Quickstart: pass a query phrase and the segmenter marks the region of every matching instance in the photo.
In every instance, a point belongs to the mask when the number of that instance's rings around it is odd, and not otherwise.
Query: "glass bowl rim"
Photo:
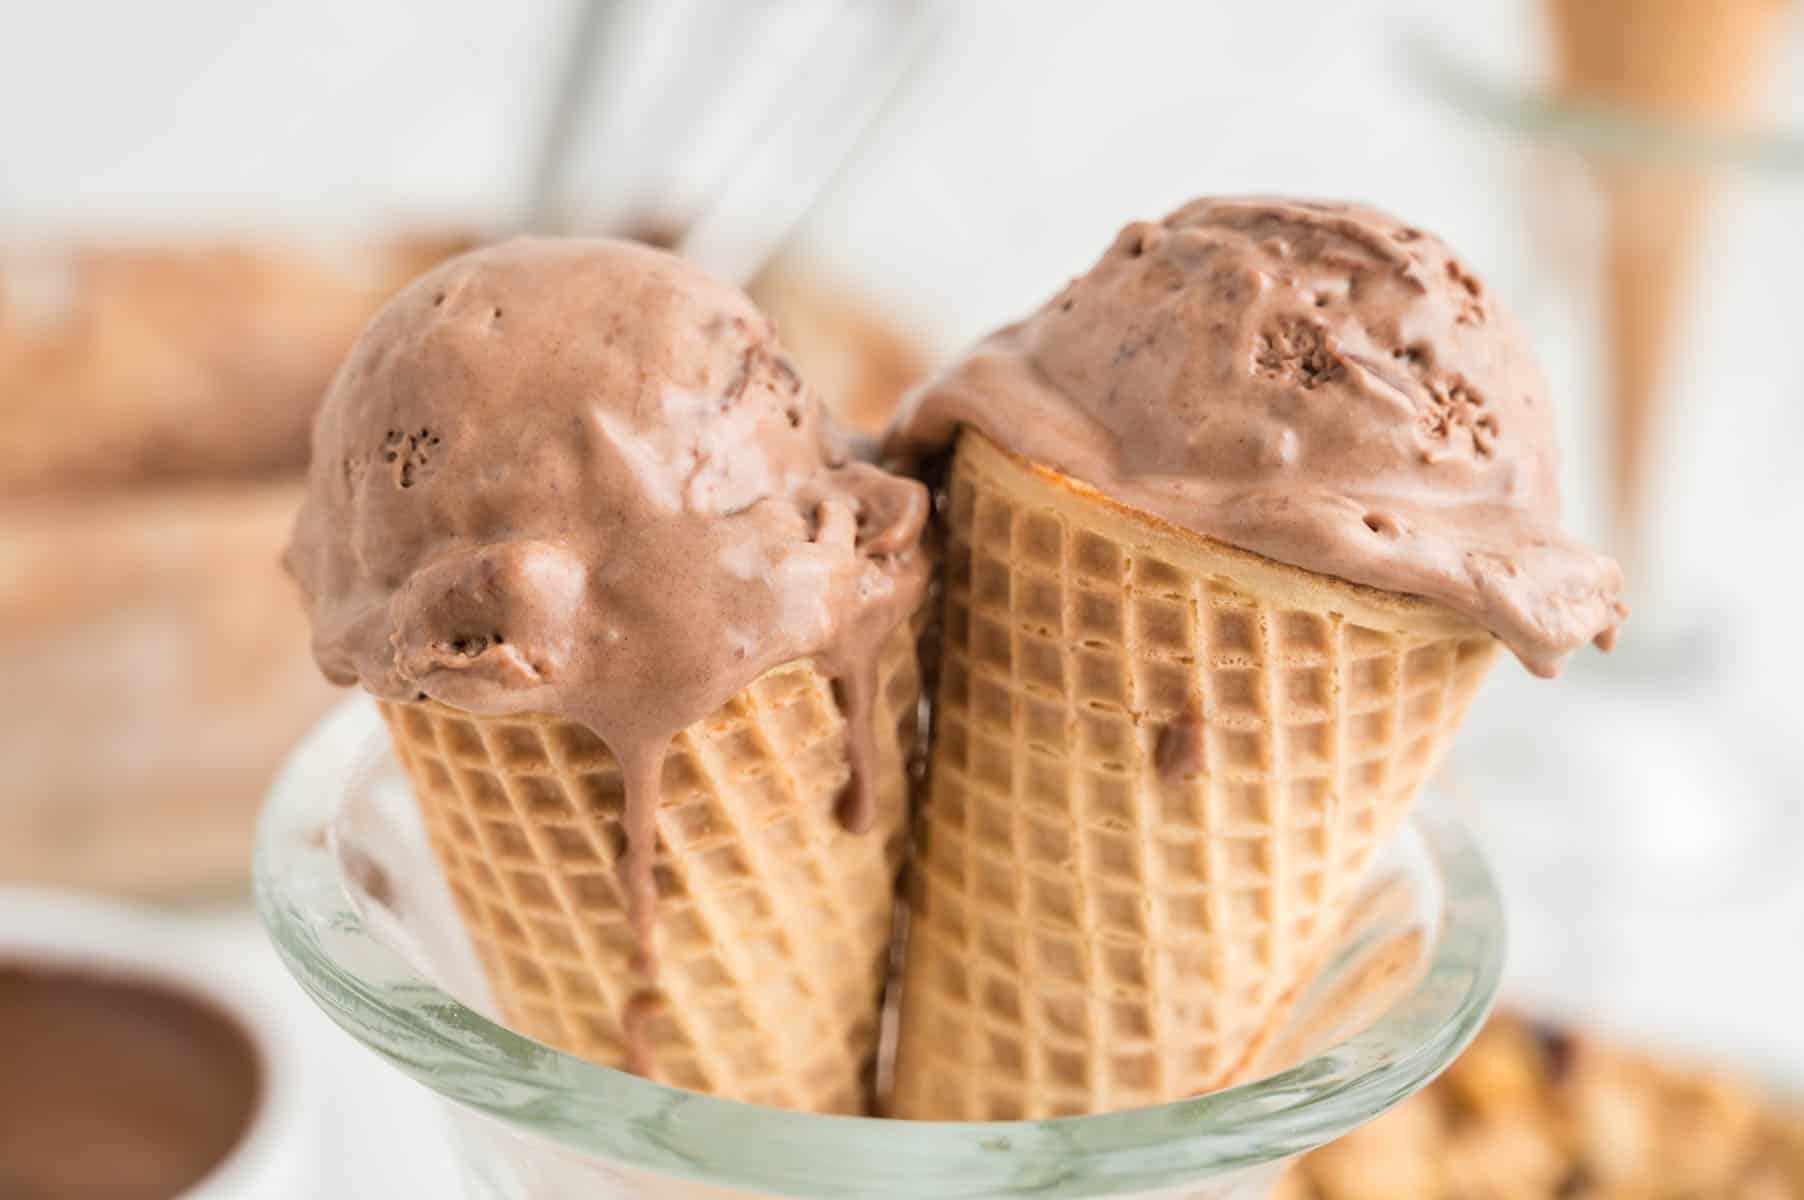
[[[562,1053],[501,1026],[443,992],[367,929],[347,890],[337,858],[320,838],[305,836],[328,810],[321,798],[351,784],[381,733],[380,717],[366,696],[335,707],[298,745],[271,788],[258,828],[253,882],[259,915],[291,975],[336,1024],[436,1094],[582,1155],[598,1155],[624,1166],[724,1187],[798,1196],[845,1194],[838,1180],[857,1179],[867,1194],[952,1198],[1025,1188],[1039,1196],[1094,1195],[1155,1190],[1280,1161],[1330,1141],[1386,1111],[1433,1079],[1475,1036],[1495,1001],[1504,959],[1503,910],[1492,876],[1473,844],[1455,825],[1416,814],[1408,823],[1441,880],[1440,928],[1421,978],[1367,1027],[1303,1063],[1266,1078],[1214,1093],[1134,1110],[1049,1120],[957,1123],[813,1114],[747,1104],[663,1085]],[[422,1045],[451,1059],[455,1068],[421,1054]]]
[[[1609,107],[1562,100],[1489,72],[1425,28],[1417,27],[1404,34],[1399,47],[1408,76],[1461,117],[1531,140],[1597,154],[1670,167],[1731,167],[1761,175],[1804,176],[1804,130],[1779,124],[1738,131],[1698,129]]]

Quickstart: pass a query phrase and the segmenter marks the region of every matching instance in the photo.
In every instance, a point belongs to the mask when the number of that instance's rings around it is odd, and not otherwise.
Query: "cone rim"
[[[1535,80],[1505,79],[1431,31],[1418,29],[1405,36],[1403,47],[1406,70],[1430,96],[1458,114],[1485,127],[1552,148],[1560,147],[1643,165],[1685,169],[1721,167],[1790,179],[1804,178],[1804,128],[1775,125],[1738,130],[1711,129],[1546,94]]]
[[[1239,591],[1325,613],[1334,613],[1376,629],[1423,636],[1495,639],[1489,631],[1442,604],[1418,595],[1388,591],[1288,564],[1183,527],[1114,498],[1092,486],[1008,451],[975,429],[961,430],[956,453],[970,457],[972,468],[1000,479],[1011,490],[1038,485],[1065,493],[1076,505],[1083,505],[1085,521],[1111,527],[1107,531],[1125,544],[1151,545],[1166,556],[1230,582]]]

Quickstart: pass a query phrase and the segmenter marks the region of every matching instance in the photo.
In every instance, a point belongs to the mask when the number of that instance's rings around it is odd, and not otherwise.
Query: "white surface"
[[[250,909],[233,907],[195,915],[189,920],[216,948],[221,961],[230,963],[277,996],[295,1050],[306,1071],[313,1104],[316,1178],[313,1188],[287,1196],[247,1193],[244,1200],[314,1200],[317,1196],[344,1200],[397,1200],[404,1197],[458,1197],[460,1184],[449,1157],[449,1141],[437,1103],[405,1077],[344,1034],[316,1008],[286,973]]]

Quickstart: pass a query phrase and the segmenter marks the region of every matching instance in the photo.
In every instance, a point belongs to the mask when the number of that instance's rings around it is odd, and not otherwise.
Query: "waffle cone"
[[[1359,878],[1440,757],[1497,651],[1491,635],[1437,605],[1301,571],[1174,528],[1009,454],[970,431],[961,436],[948,482],[948,560],[928,799],[919,817],[895,1077],[886,1108],[896,1117],[942,1120],[1031,1119],[1114,1110],[1177,1099],[1229,1083],[1265,1049],[1325,947],[1355,903]]]
[[[836,802],[850,779],[845,726],[829,679],[807,661],[774,669],[675,738],[664,765],[657,823],[655,931],[660,963],[654,982],[635,970],[636,942],[629,927],[617,865],[624,849],[622,772],[606,746],[582,725],[546,716],[477,717],[430,701],[382,706],[399,757],[409,776],[435,851],[505,1021],[519,1032],[607,1066],[627,1065],[623,1018],[630,1004],[652,1006],[638,1025],[642,1073],[668,1084],[749,1102],[820,1112],[862,1113],[867,1107],[908,801],[905,760],[914,737],[920,687],[911,630],[894,634],[882,652],[876,821],[868,834],[849,834],[836,818]]]

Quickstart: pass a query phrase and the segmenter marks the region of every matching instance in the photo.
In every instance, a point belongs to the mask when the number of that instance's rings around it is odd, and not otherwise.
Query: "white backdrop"
[[[1492,253],[1481,205],[1483,167],[1454,160],[1463,144],[1397,68],[1397,0],[1307,0],[1285,4],[1140,0],[988,0],[958,3],[936,51],[884,122],[878,143],[808,225],[807,240],[944,345],[1022,310],[1101,250],[1126,219],[1158,214],[1195,193],[1256,190],[1342,195],[1387,204],[1448,235],[1483,267]],[[226,224],[324,229],[423,216],[502,218],[518,203],[569,5],[470,0],[286,3],[174,0],[152,5],[0,2],[0,234],[47,228]]]

